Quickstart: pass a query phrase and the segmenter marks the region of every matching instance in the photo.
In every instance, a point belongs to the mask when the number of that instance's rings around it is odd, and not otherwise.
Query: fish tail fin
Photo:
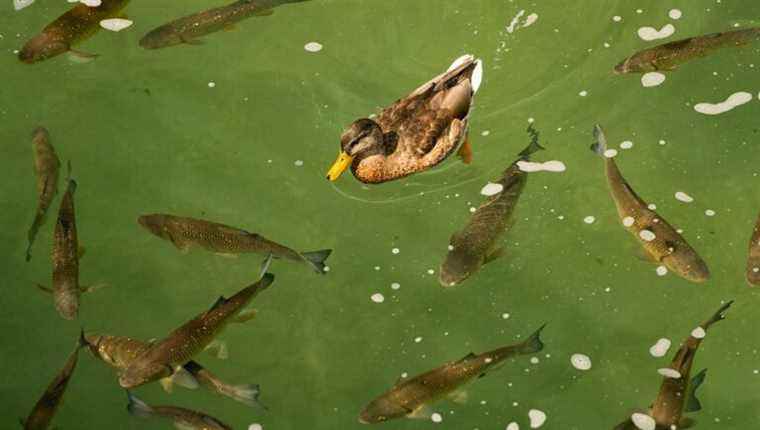
[[[86,339],[85,332],[83,328],[80,328],[80,332],[79,337],[77,343],[77,349],[80,349],[85,347],[89,347],[90,345],[89,341]]]
[[[41,226],[44,222],[45,212],[38,211],[30,228],[27,233],[28,245],[26,251],[26,260],[28,263],[31,259],[31,251],[36,237]]]
[[[148,405],[136,397],[129,391],[127,391],[128,401],[127,409],[130,414],[142,418],[147,418],[151,416],[154,412],[153,408]]]
[[[607,143],[606,136],[604,132],[599,124],[594,126],[593,133],[594,138],[595,142],[591,145],[590,149],[594,152],[600,156],[604,157],[604,153],[607,149]]]
[[[528,354],[535,353],[540,351],[544,348],[544,344],[540,338],[541,331],[547,326],[544,323],[540,328],[533,333],[529,338],[524,341],[520,347],[520,353],[524,354]]]
[[[531,136],[531,141],[529,145],[518,154],[521,159],[525,160],[529,160],[530,156],[540,150],[545,150],[545,148],[539,144],[539,137],[540,133],[534,128],[533,123],[530,123],[526,131]]]
[[[687,393],[685,412],[696,412],[701,410],[702,408],[701,402],[699,400],[696,396],[696,390],[701,386],[704,381],[706,374],[707,369],[702,369],[698,374],[694,376],[690,382]]]
[[[710,327],[714,323],[721,321],[726,318],[725,314],[729,307],[734,303],[733,299],[720,307],[716,313],[709,319],[702,324],[703,328],[706,329]]]
[[[308,262],[317,273],[321,274],[325,274],[325,261],[330,255],[332,251],[331,249],[326,249],[310,252],[305,252],[301,254],[304,259]]]
[[[260,388],[259,384],[244,384],[246,385],[229,386],[225,392],[229,397],[250,407],[257,407],[267,411],[269,409],[259,401],[260,392]]]

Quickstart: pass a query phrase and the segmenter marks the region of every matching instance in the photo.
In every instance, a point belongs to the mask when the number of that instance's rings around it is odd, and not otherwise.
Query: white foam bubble
[[[656,210],[657,206],[653,203],[649,203],[647,207],[648,209],[653,211]]]
[[[538,20],[539,16],[539,15],[535,13],[531,13],[531,14],[527,16],[523,25],[523,28],[528,27],[532,25]]]
[[[127,19],[117,18],[113,18],[109,19],[105,19],[100,21],[100,26],[105,29],[111,31],[118,32],[123,30],[133,25],[133,21]]]
[[[633,147],[634,145],[632,141],[623,141],[622,143],[621,141],[620,148],[623,149],[629,149]]]
[[[707,209],[706,211],[705,209],[705,215],[711,217],[716,215],[716,213],[715,211],[711,209]]]
[[[634,218],[630,216],[627,216],[623,218],[622,222],[625,227],[630,227],[635,223],[635,219]]]
[[[705,329],[700,326],[696,328],[691,332],[691,336],[698,339],[702,339],[706,336],[706,332]]]
[[[539,162],[533,162],[521,160],[517,162],[517,165],[520,170],[524,172],[537,172],[541,171],[554,172],[563,172],[567,169],[563,162],[557,160],[553,160],[541,163]]]
[[[400,289],[401,286],[400,283],[397,283],[395,282],[391,284],[391,289],[396,290]]]
[[[661,265],[656,268],[656,274],[661,277],[666,275],[668,272],[667,266]]]
[[[675,33],[675,27],[671,24],[667,24],[659,30],[652,27],[642,27],[638,29],[638,34],[641,39],[647,41],[651,41],[655,40],[662,39],[669,37]]]
[[[649,242],[653,241],[656,237],[656,235],[651,231],[646,229],[642,229],[639,233],[640,238],[648,242]]]
[[[541,427],[545,423],[547,418],[546,414],[542,411],[537,409],[531,409],[528,414],[530,421],[530,428],[535,429]]]
[[[684,192],[680,191],[679,191],[675,193],[675,198],[680,201],[686,203],[690,203],[694,201],[693,197],[692,197]]]
[[[668,14],[668,15],[671,19],[676,20],[680,19],[682,16],[682,11],[678,9],[671,9]]]
[[[661,368],[657,370],[659,374],[667,378],[674,379],[680,379],[682,375],[681,374],[681,373],[674,369],[670,368]]]
[[[538,357],[532,357],[530,360],[531,363],[534,364],[538,364],[540,360],[539,359]]]
[[[591,224],[595,222],[595,217],[593,216],[587,216],[584,218],[584,222],[587,224]]]
[[[436,412],[431,415],[431,421],[435,423],[439,423],[443,421],[443,419],[442,415]]]
[[[585,371],[591,369],[592,365],[591,359],[586,355],[578,353],[572,355],[570,360],[573,367],[579,370],[583,370]]]
[[[613,16],[612,19],[615,22],[621,22],[623,17],[615,15],[617,16]]]
[[[102,3],[102,1],[100,0],[80,0],[80,3],[87,5],[85,6],[94,7],[99,7]]]
[[[501,317],[506,320],[507,319],[511,316],[510,315],[509,313],[502,313]]]
[[[519,425],[515,422],[511,422],[506,426],[505,430],[518,430],[520,429]]]
[[[697,112],[708,115],[718,115],[729,111],[739,106],[747,103],[751,101],[753,97],[753,95],[747,92],[736,92],[728,97],[725,101],[714,104],[705,102],[696,104],[693,109]]]
[[[636,427],[641,430],[656,430],[656,422],[651,416],[637,412],[631,415],[631,420]]]
[[[216,84],[215,82],[211,81],[209,82],[208,82],[207,86],[210,88],[215,88]]]
[[[603,155],[607,158],[614,158],[616,155],[617,157],[618,152],[616,149],[612,149],[612,148],[604,151]]]
[[[503,184],[489,182],[481,189],[480,193],[483,195],[488,196],[492,196],[501,192],[504,188]]]
[[[320,51],[323,49],[323,45],[317,42],[309,42],[304,45],[304,49],[309,52],[315,53]]]
[[[641,83],[643,87],[653,87],[658,86],[665,82],[667,76],[662,73],[658,72],[649,72],[642,75],[641,79]]]
[[[263,430],[263,426],[262,425],[257,423],[252,423],[248,428],[248,430]]]
[[[392,254],[398,254],[400,253],[400,249],[398,248],[394,248],[391,250]]]
[[[295,160],[294,163],[295,166],[298,167],[302,167],[304,165],[304,161],[302,160]]]
[[[14,9],[17,11],[25,8],[29,6],[34,3],[35,0],[14,0]]]
[[[586,97],[588,95],[588,91],[587,90],[583,90],[579,92],[579,96],[584,97]]]
[[[650,354],[654,357],[662,357],[666,355],[671,345],[671,341],[666,338],[660,338],[649,350]]]
[[[420,343],[423,339],[423,338],[418,336],[418,338],[417,336],[414,340],[415,343]]]
[[[375,293],[371,295],[371,300],[376,303],[383,303],[385,299],[383,295],[380,293]]]

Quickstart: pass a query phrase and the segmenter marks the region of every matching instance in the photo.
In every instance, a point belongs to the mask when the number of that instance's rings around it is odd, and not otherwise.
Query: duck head
[[[337,159],[333,164],[327,173],[327,179],[331,181],[337,180],[340,176],[352,163],[357,156],[363,157],[376,154],[385,153],[383,132],[378,124],[374,121],[370,119],[364,118],[353,122],[344,132],[341,137],[341,151]]]

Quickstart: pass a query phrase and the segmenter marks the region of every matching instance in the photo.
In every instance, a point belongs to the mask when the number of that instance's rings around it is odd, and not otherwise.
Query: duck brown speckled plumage
[[[333,182],[350,166],[355,177],[365,183],[380,183],[401,178],[430,168],[440,163],[458,148],[466,162],[469,155],[469,147],[467,142],[468,118],[473,99],[482,79],[482,62],[471,55],[465,55],[456,60],[446,72],[433,78],[408,95],[383,110],[374,119],[364,118],[356,120],[341,135],[341,153],[328,172],[327,178]]]

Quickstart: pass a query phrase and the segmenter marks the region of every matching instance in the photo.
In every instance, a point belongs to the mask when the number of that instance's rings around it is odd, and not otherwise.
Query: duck
[[[473,156],[468,140],[469,116],[475,94],[479,89],[483,73],[482,61],[469,54],[456,59],[446,71],[425,83],[405,97],[398,100],[375,116],[359,119],[350,124],[341,135],[340,154],[327,173],[327,180],[336,181],[349,166],[355,178],[364,183],[377,184],[402,178],[431,168],[439,164],[456,151],[465,163],[469,164]]]

